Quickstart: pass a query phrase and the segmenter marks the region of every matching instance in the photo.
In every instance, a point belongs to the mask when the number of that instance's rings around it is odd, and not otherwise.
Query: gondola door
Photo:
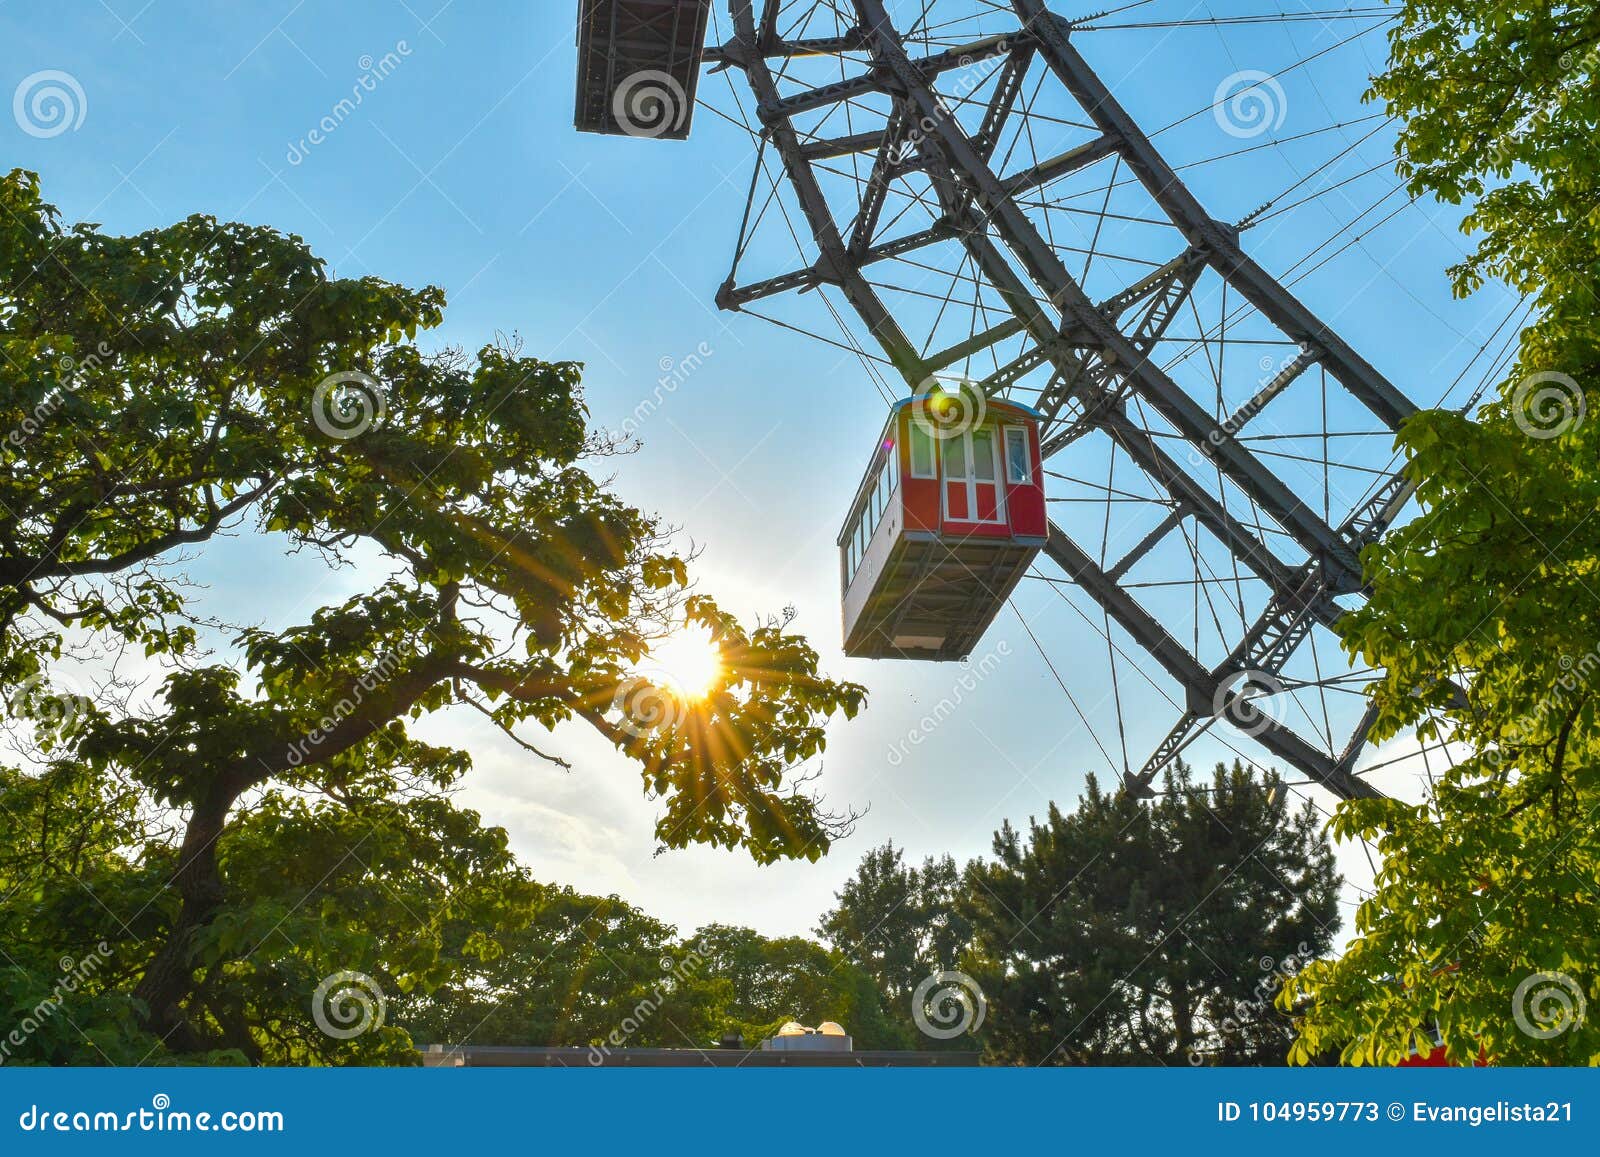
[[[970,458],[973,467],[972,498],[975,521],[986,523],[1002,522],[1002,511],[995,429],[985,428],[973,432],[968,436],[970,443]]]
[[[999,523],[1003,518],[994,430],[986,428],[952,435],[942,441],[944,468],[944,517],[946,522]]]

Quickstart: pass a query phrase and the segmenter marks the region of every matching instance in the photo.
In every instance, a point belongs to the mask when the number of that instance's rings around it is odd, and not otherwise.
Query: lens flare
[[[678,693],[688,699],[701,699],[714,688],[723,673],[722,653],[704,627],[684,627],[653,645],[645,662],[653,673],[658,673]]]

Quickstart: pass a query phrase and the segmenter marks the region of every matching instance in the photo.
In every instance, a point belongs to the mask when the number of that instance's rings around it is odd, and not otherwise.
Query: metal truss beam
[[[1144,306],[1128,335],[1131,345],[1147,358],[1195,287],[1203,262],[1190,250],[1098,307],[1100,314],[1115,325],[1123,313],[1136,306]],[[1098,388],[1093,396],[1083,401],[1081,411],[1065,424],[1058,423],[1061,408],[1077,393],[1078,380],[1059,377],[1042,393],[1038,407],[1046,420],[1041,452],[1047,459],[1084,434],[1118,405],[1127,392],[1127,380],[1107,363],[1099,350],[1090,348],[1085,372],[1093,378]]]
[[[1398,476],[1336,528],[1315,512],[1237,437],[1241,429],[1311,367],[1317,364],[1390,429],[1415,410],[1403,395],[1240,249],[1236,230],[1209,217],[1069,42],[1070,27],[1039,0],[1011,0],[1023,29],[918,58],[908,55],[880,0],[854,0],[859,25],[840,37],[784,42],[776,34],[776,3],[766,0],[759,34],[750,0],[730,0],[734,38],[707,57],[742,68],[755,94],[762,133],[776,149],[819,250],[813,266],[743,286],[723,285],[717,303],[732,310],[780,292],[836,285],[909,385],[1022,334],[1028,346],[983,381],[986,390],[1006,391],[1037,370],[1051,374],[1039,400],[1047,421],[1046,452],[1056,452],[1090,429],[1106,432],[1167,498],[1166,518],[1108,570],[1053,525],[1045,552],[1184,689],[1185,718],[1128,786],[1143,790],[1215,715],[1250,698],[1232,686],[1241,671],[1279,672],[1315,624],[1334,625],[1343,611],[1334,597],[1362,589],[1357,551],[1396,519],[1411,490]],[[1018,199],[1023,194],[1112,156],[1119,157],[1188,244],[1186,251],[1104,303],[1093,303]],[[1208,670],[1119,584],[1130,568],[1191,517],[1269,588],[1268,606],[1221,665]],[[1169,325],[1208,268],[1301,348],[1240,410],[1220,421],[1150,358]],[[921,355],[862,271],[866,266],[954,239],[984,284],[997,293],[1010,317],[930,355]],[[1040,59],[1083,109],[1099,136],[1004,178],[992,166],[1033,59]],[[1270,717],[1251,724],[1250,733],[1273,755],[1347,798],[1379,794],[1351,773],[1372,718],[1370,712],[1344,751],[1331,756]],[[1283,557],[1258,531],[1230,513],[1222,494],[1181,466],[1129,408],[1135,399],[1158,415],[1305,553]],[[886,241],[875,238],[891,184],[915,168],[929,175],[941,217],[926,229]],[[940,75],[978,60],[1003,58],[979,128],[970,136],[932,86]],[[876,153],[856,219],[842,236],[811,165],[831,157]],[[870,57],[862,74],[793,95],[781,95],[766,59],[814,53]],[[891,110],[884,128],[823,138],[801,132],[792,117],[870,94],[885,96]]]
[[[1109,135],[1104,135],[1051,157],[1005,179],[1002,186],[1009,195],[1016,196],[1075,172],[1117,152],[1117,139]]]
[[[1070,43],[1070,24],[1047,7],[1044,0],[1012,0],[1013,8],[1044,59],[1100,130],[1115,139],[1126,164],[1193,246],[1205,252],[1210,263],[1264,315],[1298,343],[1324,351],[1327,366],[1349,392],[1392,429],[1417,409],[1402,393],[1240,248],[1236,230],[1210,217],[1141,130]]]
[[[1013,318],[993,326],[930,356],[926,361],[931,371],[936,372],[967,359],[997,343],[1023,332],[1027,328],[1023,321]]]
[[[860,207],[847,251],[853,259],[859,260],[869,249],[877,229],[890,184],[903,171],[902,156],[910,124],[904,105],[896,101],[890,115],[880,148],[861,196]]]
[[[1236,709],[1249,699],[1203,666],[1196,658],[1164,629],[1138,602],[1061,530],[1052,523],[1045,552],[1185,689],[1187,715],[1203,713],[1210,718],[1214,703],[1224,712]],[[1341,761],[1321,751],[1277,721],[1263,714],[1252,728],[1253,738],[1270,752],[1308,774],[1344,798],[1377,797],[1380,793],[1341,766]],[[1129,784],[1131,790],[1140,786],[1136,779]]]
[[[1242,406],[1238,409],[1222,424],[1236,436],[1246,424],[1252,420],[1307,370],[1318,362],[1319,355],[1316,351],[1302,347],[1292,359],[1286,364]]]
[[[775,101],[773,111],[777,116],[788,117],[872,93],[892,91],[885,85],[885,77],[875,69]],[[908,65],[927,81],[947,71],[969,67],[975,62],[1008,54],[1024,40],[1019,34],[986,37],[945,51],[914,59],[907,58]]]
[[[1309,564],[1301,570],[1295,589],[1274,594],[1265,610],[1226,659],[1209,673],[1217,682],[1243,674],[1277,675],[1316,623],[1332,629],[1344,612],[1330,596],[1326,576]],[[1391,476],[1368,501],[1349,516],[1340,530],[1360,546],[1376,540],[1398,517],[1415,488],[1400,472]],[[1130,790],[1146,794],[1154,780],[1200,734],[1219,717],[1208,704],[1189,708],[1143,766],[1126,781]],[[1376,713],[1369,707],[1340,760],[1350,777]]]
[[[1085,408],[1093,408],[1099,423],[1145,473],[1208,527],[1238,560],[1275,588],[1286,580],[1289,571],[1261,541],[1228,512],[1222,503],[1169,456],[1152,435],[1132,422],[1121,420],[1119,402],[1073,351],[1059,329],[974,217],[972,207],[963,200],[953,178],[933,172],[933,182],[947,220],[958,221],[958,236],[977,267],[1031,334],[1060,378],[1072,383],[1083,395]]]
[[[802,155],[811,160],[829,159],[840,156],[877,151],[883,144],[886,130],[879,129],[830,138],[824,138],[805,142],[801,148]]]
[[[976,139],[976,145],[980,154],[987,159],[991,157],[1000,140],[1007,122],[1014,108],[1033,55],[1029,47],[1008,53],[1002,66]]]
[[[985,208],[987,220],[1048,299],[1061,310],[1063,330],[1079,330],[1129,377],[1135,391],[1183,436],[1196,445],[1211,445],[1216,467],[1248,495],[1310,554],[1350,576],[1359,577],[1359,566],[1345,543],[1285,483],[1207,415],[1206,411],[1160,368],[1148,360],[1113,323],[1100,314],[1024,210],[1016,203],[904,49],[894,32],[881,0],[855,0],[873,58],[894,80],[928,132],[924,144],[935,144],[968,195]]]
[[[737,287],[731,280],[718,289],[717,303],[720,308],[736,311],[743,306],[764,298],[793,290],[805,291],[826,284],[837,284],[840,280],[832,273],[832,267],[820,258],[818,262],[809,267]],[[872,246],[854,262],[860,268],[884,260],[895,258],[955,238],[958,232],[949,222],[944,223]]]

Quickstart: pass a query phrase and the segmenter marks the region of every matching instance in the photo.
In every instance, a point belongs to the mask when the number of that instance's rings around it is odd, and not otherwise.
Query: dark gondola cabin
[[[845,653],[853,657],[952,660],[968,656],[1046,540],[1047,526],[1036,411],[1017,404],[979,397],[969,389],[957,396],[938,389],[899,402],[893,408],[840,535]]]

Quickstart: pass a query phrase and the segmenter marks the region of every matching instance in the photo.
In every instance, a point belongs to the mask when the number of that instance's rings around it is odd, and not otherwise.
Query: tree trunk
[[[212,1045],[196,1028],[185,1004],[193,999],[196,988],[193,956],[199,932],[210,923],[225,899],[216,854],[216,843],[225,828],[229,811],[244,791],[300,764],[293,738],[271,731],[249,750],[266,753],[240,762],[249,771],[220,774],[194,804],[180,850],[180,866],[172,882],[181,897],[180,912],[166,940],[153,959],[133,994],[146,1005],[145,1026],[176,1051],[200,1051]],[[347,716],[323,736],[312,764],[323,763],[366,739],[387,722],[400,717],[439,681],[451,674],[473,674],[448,652],[433,652],[411,670],[391,681],[386,694],[367,701],[362,710]],[[440,613],[452,617],[456,592],[454,583],[441,590],[446,609]],[[225,1028],[224,1036],[237,1035]]]
[[[1194,1028],[1193,1024],[1194,1012],[1188,988],[1186,984],[1172,983],[1171,988],[1172,994],[1170,1000],[1174,1029],[1173,1054],[1178,1058],[1187,1061],[1189,1051],[1194,1040]]]
[[[172,883],[182,899],[178,916],[164,943],[150,963],[133,994],[146,1005],[145,1026],[174,1051],[201,1051],[207,1044],[189,1021],[183,1006],[195,988],[192,957],[198,934],[210,921],[222,904],[224,892],[215,849],[238,791],[219,784],[194,804],[180,850],[180,865]]]

